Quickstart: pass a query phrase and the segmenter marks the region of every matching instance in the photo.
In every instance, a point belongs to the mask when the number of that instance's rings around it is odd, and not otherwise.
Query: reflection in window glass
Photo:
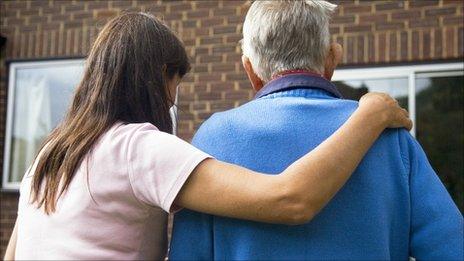
[[[369,92],[382,92],[387,93],[398,100],[402,107],[408,108],[408,78],[392,78],[388,79],[359,80],[340,81],[334,83],[335,84],[345,99],[358,100],[365,94]]]
[[[13,90],[14,94],[13,105],[12,122],[10,146],[9,171],[8,182],[20,182],[24,173],[31,164],[43,141],[50,132],[61,120],[66,112],[74,90],[80,79],[83,69],[83,62],[69,64],[58,64],[43,66],[16,68]]]
[[[464,76],[434,77],[418,77],[416,80],[416,124],[417,128],[416,137],[424,149],[432,166],[446,186],[448,190],[462,211],[464,204],[463,200],[464,190],[464,170],[463,166],[464,158],[464,125],[464,94]]]

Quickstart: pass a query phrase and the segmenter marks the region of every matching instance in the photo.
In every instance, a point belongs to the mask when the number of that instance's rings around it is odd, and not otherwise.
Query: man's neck
[[[315,71],[302,69],[297,69],[295,70],[286,70],[275,74],[271,77],[271,81],[275,79],[279,78],[286,75],[293,74],[308,74],[314,76],[323,77],[323,75]]]

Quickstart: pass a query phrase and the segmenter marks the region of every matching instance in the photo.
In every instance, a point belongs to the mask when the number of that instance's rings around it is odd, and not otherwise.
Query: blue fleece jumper
[[[215,216],[184,210],[175,215],[170,260],[209,260],[213,259],[256,260],[320,260],[324,259],[339,260],[407,260],[409,256],[422,260],[463,260],[463,217],[430,165],[421,147],[405,129],[391,129],[385,131],[368,152],[350,179],[329,204],[311,221],[304,225],[292,226],[268,224]],[[279,173],[296,160],[317,146],[341,126],[358,106],[356,102],[338,98],[333,85],[319,77],[299,74],[284,76],[267,84],[258,98],[238,108],[215,114],[203,124],[193,139],[194,145],[220,160],[240,165],[260,172],[272,174]]]

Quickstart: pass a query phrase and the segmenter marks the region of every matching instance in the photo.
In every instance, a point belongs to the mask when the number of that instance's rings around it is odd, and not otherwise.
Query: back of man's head
[[[323,73],[325,60],[330,44],[329,23],[330,17],[337,6],[326,1],[316,0],[284,0],[282,1],[255,1],[251,6],[246,16],[243,29],[243,39],[242,46],[243,54],[248,57],[256,74],[264,81],[268,82],[275,73],[289,70],[302,69]]]

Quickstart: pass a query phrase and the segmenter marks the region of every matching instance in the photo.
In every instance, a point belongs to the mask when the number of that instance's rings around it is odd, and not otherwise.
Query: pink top
[[[18,234],[16,252],[16,259],[46,259],[51,260],[76,259],[91,259],[95,260],[112,259],[128,260],[141,259],[162,259],[166,253],[167,212],[171,210],[172,204],[184,183],[197,165],[210,156],[172,135],[160,131],[152,124],[124,124],[119,123],[106,132],[99,140],[78,169],[68,189],[58,201],[56,212],[48,216],[29,202],[32,171],[24,177],[21,185],[18,212]]]

